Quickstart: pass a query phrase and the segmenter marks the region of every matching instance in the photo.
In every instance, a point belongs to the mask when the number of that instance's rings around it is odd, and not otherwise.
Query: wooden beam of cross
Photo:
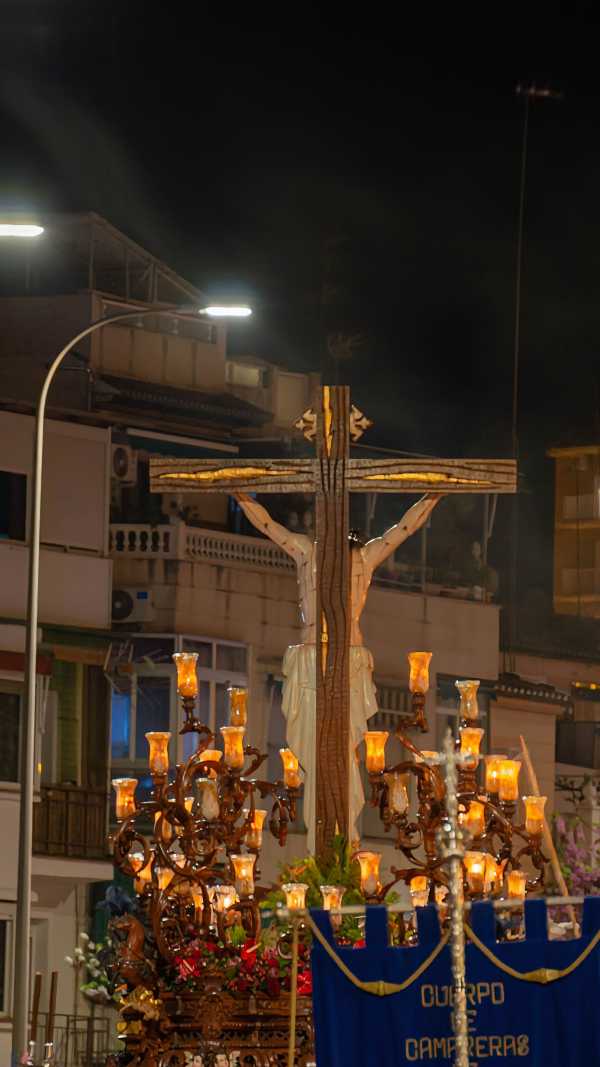
[[[453,459],[350,459],[350,437],[355,442],[371,423],[351,404],[347,386],[323,387],[316,412],[308,410],[296,424],[316,446],[315,459],[240,460],[151,459],[151,491],[205,492],[315,493],[317,551],[317,618],[319,622],[321,654],[316,656],[316,853],[321,856],[329,847],[336,829],[347,836],[349,825],[349,666],[351,625],[350,602],[349,492],[515,493],[516,489],[516,463],[510,460]]]

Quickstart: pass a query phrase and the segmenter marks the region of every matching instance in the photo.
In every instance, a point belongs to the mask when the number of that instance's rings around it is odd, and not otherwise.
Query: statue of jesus
[[[316,729],[316,579],[317,565],[316,542],[304,534],[289,530],[273,520],[265,508],[245,493],[235,493],[235,498],[249,521],[294,559],[297,569],[302,630],[302,643],[288,647],[283,660],[283,683],[282,710],[287,722],[287,742],[305,771],[304,796],[304,817],[308,830],[308,851],[314,853],[316,800],[314,764]],[[407,511],[400,521],[380,536],[365,543],[355,530],[350,532],[351,558],[351,640],[349,670],[350,674],[350,803],[349,824],[351,841],[357,837],[356,823],[364,804],[364,795],[356,751],[367,727],[367,721],[377,710],[375,687],[373,681],[373,657],[363,642],[360,620],[374,571],[408,538],[425,524],[442,494],[427,494]]]

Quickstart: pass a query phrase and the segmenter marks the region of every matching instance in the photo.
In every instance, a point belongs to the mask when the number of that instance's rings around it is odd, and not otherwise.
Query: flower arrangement
[[[555,839],[559,860],[570,895],[600,895],[600,848],[596,845],[590,845],[586,840],[584,824],[580,816],[576,815],[557,815],[554,820]]]
[[[65,961],[77,970],[81,970],[89,977],[80,984],[80,991],[89,999],[108,1004],[113,1003],[113,996],[110,990],[110,982],[107,970],[108,959],[113,956],[113,946],[111,941],[95,943],[91,941],[87,933],[80,933],[80,942],[75,948],[72,956],[66,956]]]
[[[291,960],[283,956],[263,938],[256,943],[245,938],[244,930],[235,926],[230,932],[230,940],[227,944],[215,937],[194,937],[187,943],[185,953],[175,958],[173,968],[167,978],[167,986],[176,991],[196,992],[204,988],[207,980],[215,977],[223,988],[234,994],[261,995],[276,999],[281,993],[289,992],[291,984]],[[299,946],[298,995],[309,996],[312,991],[312,981],[309,964],[307,946]]]

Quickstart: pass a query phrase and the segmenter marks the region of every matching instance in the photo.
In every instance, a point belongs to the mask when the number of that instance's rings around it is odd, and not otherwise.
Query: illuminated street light
[[[27,223],[16,223],[0,222],[0,237],[33,238],[41,235],[44,231],[44,227],[35,224]]]
[[[209,306],[200,310],[200,314],[207,315],[213,317],[219,317],[244,318],[252,315],[252,308],[242,305],[240,306]]]

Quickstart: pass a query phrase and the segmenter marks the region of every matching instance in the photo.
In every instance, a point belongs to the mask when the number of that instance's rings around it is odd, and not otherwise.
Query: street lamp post
[[[29,528],[29,555],[26,630],[24,725],[21,736],[20,769],[20,794],[17,892],[15,926],[15,957],[13,1007],[12,1061],[15,1067],[27,1046],[30,954],[31,887],[36,713],[37,632],[38,626],[40,539],[45,409],[49,388],[62,362],[78,343],[101,328],[128,319],[164,314],[183,319],[197,319],[199,315],[205,317],[246,317],[252,313],[249,307],[208,307],[195,312],[161,306],[151,306],[137,309],[97,320],[73,337],[59,353],[49,367],[40,395],[36,416],[34,443],[31,518]]]

